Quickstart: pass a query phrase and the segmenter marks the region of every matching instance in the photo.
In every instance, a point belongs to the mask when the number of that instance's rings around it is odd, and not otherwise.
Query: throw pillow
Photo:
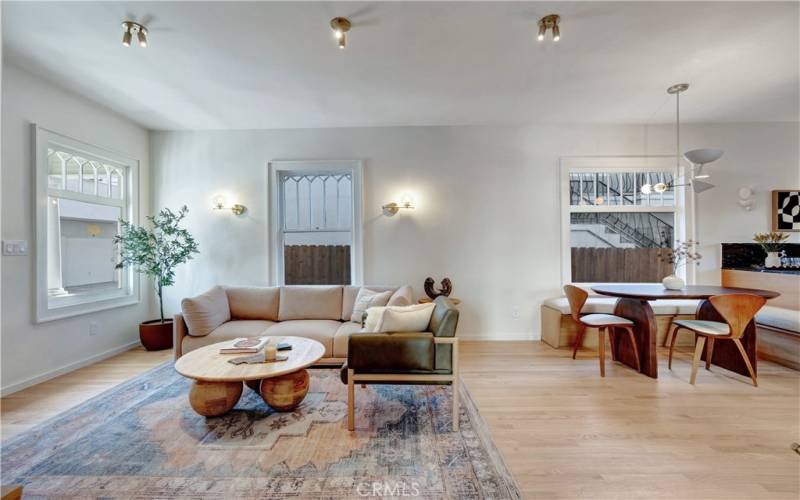
[[[362,329],[363,332],[371,333],[378,332],[377,327],[381,320],[383,313],[388,307],[372,307],[366,310],[367,316]]]
[[[389,300],[392,295],[392,291],[380,292],[373,291],[362,287],[359,291],[354,302],[353,311],[350,320],[353,322],[361,323],[364,314],[370,307],[377,307],[386,306]]]
[[[401,307],[387,307],[382,313],[376,331],[381,333],[404,332],[420,332],[427,331],[433,311],[436,306],[432,303]]]

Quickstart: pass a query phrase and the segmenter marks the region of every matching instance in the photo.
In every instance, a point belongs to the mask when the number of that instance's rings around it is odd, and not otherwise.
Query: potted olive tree
[[[152,277],[158,298],[161,318],[142,322],[139,328],[141,342],[147,350],[159,350],[172,348],[172,319],[164,319],[163,288],[175,284],[175,267],[193,258],[193,254],[198,253],[197,243],[188,231],[180,227],[180,223],[187,216],[188,208],[184,205],[177,214],[166,207],[156,215],[147,217],[148,227],[137,226],[120,219],[121,231],[114,239],[120,250],[120,262],[117,267],[132,265],[135,271]]]

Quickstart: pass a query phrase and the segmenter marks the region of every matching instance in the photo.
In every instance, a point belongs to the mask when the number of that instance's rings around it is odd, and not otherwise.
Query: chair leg
[[[714,344],[715,340],[713,337],[709,337],[707,346],[706,351],[706,356],[705,369],[710,371],[712,357],[713,357]]]
[[[668,368],[671,369],[672,362],[675,342],[677,336],[678,330],[680,330],[679,326],[675,325],[675,327],[672,333],[670,342],[669,349]],[[669,330],[667,333],[669,334]]]
[[[741,343],[740,339],[736,338],[731,340],[733,340],[742,356],[747,368],[751,378],[754,386],[758,388],[757,378],[755,374],[748,356],[742,344]]]
[[[695,385],[696,377],[700,359],[702,355],[703,350],[705,343],[705,337],[699,334],[697,337],[695,351],[692,362],[692,367],[691,371],[690,384]]]
[[[634,355],[636,359],[636,368],[638,372],[641,372],[639,352],[638,351],[638,347],[636,342],[636,338],[633,330],[630,326],[625,328],[627,330],[629,338],[633,348]]]
[[[666,347],[670,333],[670,330],[673,325],[672,324],[674,317],[669,315],[667,325],[665,330],[666,332],[664,338],[662,342],[662,347]]]
[[[586,327],[582,325],[579,325],[573,349],[572,358],[573,360],[576,359],[576,354],[578,350],[582,343]]]
[[[452,345],[452,373],[453,377],[452,388],[452,428],[454,432],[458,432],[460,427],[459,385],[460,384],[459,353],[459,345],[457,342]]]
[[[354,406],[355,400],[354,389],[355,387],[353,377],[354,379],[354,370],[348,369],[348,425],[348,431],[354,431]]]
[[[598,335],[599,358],[600,370],[601,377],[605,377],[605,328],[599,328]]]
[[[609,346],[610,346],[612,361],[617,361],[615,346],[615,339],[616,333],[614,327],[609,327],[607,330],[608,334]]]

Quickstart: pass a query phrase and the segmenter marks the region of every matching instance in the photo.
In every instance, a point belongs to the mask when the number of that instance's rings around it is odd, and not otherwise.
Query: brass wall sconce
[[[214,199],[214,205],[212,208],[215,210],[222,210],[229,209],[233,214],[238,216],[243,214],[247,210],[245,206],[240,204],[235,204],[229,207],[226,206],[226,202],[225,197],[219,196]]]
[[[412,196],[406,194],[402,196],[400,203],[395,202],[391,202],[383,205],[382,208],[383,214],[388,217],[391,217],[395,215],[402,209],[414,209]]]

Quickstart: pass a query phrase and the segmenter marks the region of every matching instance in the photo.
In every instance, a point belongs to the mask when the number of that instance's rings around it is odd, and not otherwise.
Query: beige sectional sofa
[[[263,335],[274,336],[298,336],[318,340],[325,348],[325,355],[319,364],[341,364],[346,360],[349,336],[362,328],[360,323],[350,321],[355,300],[361,286],[308,286],[252,287],[217,286],[198,296],[184,299],[181,305],[182,312],[174,317],[174,349],[175,359],[192,350],[211,344],[240,337]],[[393,291],[388,305],[412,305],[413,292],[411,287],[364,286],[373,291]]]

